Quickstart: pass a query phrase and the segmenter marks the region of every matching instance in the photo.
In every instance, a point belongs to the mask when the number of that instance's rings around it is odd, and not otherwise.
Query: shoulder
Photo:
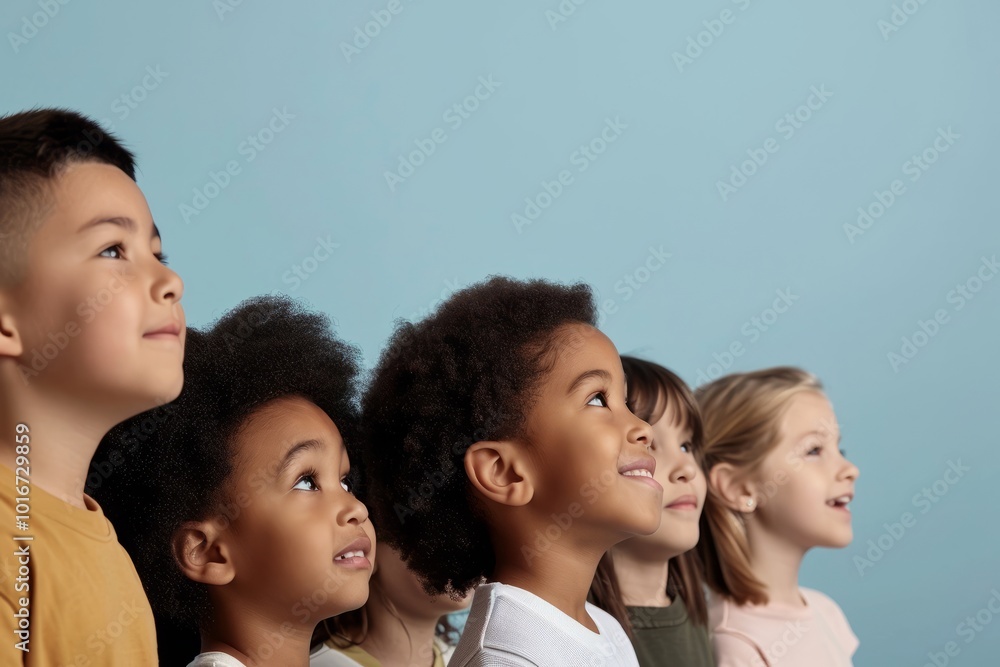
[[[338,651],[324,644],[310,653],[309,663],[310,667],[360,667],[360,663]]]
[[[830,627],[849,654],[853,654],[859,645],[859,641],[842,610],[834,600],[825,594],[817,590],[805,588],[800,588],[801,592],[808,605],[814,609],[821,620]]]
[[[614,634],[625,633],[618,621],[609,613],[603,609],[591,603],[587,602],[585,605],[586,610],[602,632],[608,631]]]
[[[768,664],[759,647],[747,635],[725,631],[713,634],[712,641],[717,667],[766,667]]]
[[[200,653],[187,667],[248,667],[236,658],[225,653],[212,651],[214,652]]]

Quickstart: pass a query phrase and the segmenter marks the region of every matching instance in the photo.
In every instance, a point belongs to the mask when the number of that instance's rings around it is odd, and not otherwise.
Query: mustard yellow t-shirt
[[[71,505],[31,484],[26,531],[18,528],[15,508],[22,489],[15,491],[15,473],[0,464],[0,644],[0,665],[22,665],[34,667],[115,667],[157,665],[156,638],[152,612],[132,562],[97,502],[85,496],[86,510]],[[13,539],[31,536],[31,541]],[[21,628],[27,623],[27,635]]]

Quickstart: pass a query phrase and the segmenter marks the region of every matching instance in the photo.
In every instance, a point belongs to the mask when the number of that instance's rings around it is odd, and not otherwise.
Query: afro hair
[[[194,630],[211,614],[207,586],[185,578],[173,556],[171,539],[183,522],[208,519],[228,506],[226,482],[234,468],[233,436],[248,417],[270,401],[287,396],[299,396],[317,405],[334,421],[347,444],[353,440],[357,431],[358,351],[336,338],[326,317],[306,311],[287,297],[268,296],[248,299],[206,330],[189,329],[184,365],[185,384],[177,400],[137,416],[115,427],[102,441],[92,467],[88,490],[102,505],[135,564],[156,615],[163,644],[161,620]]]
[[[380,539],[398,549],[410,568],[421,576],[428,593],[454,595],[472,588],[493,572],[495,561],[486,515],[465,474],[463,459],[469,446],[478,441],[521,437],[538,385],[551,367],[551,353],[561,345],[560,327],[575,323],[596,326],[597,313],[590,288],[583,284],[565,286],[541,280],[523,281],[496,277],[456,292],[429,317],[417,323],[400,322],[380,358],[362,402],[362,454],[367,486],[366,500]]]

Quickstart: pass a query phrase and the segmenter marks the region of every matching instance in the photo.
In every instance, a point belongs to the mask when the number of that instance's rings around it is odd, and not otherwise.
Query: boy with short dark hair
[[[133,155],[94,122],[72,111],[44,108],[0,118],[0,539],[6,542],[0,554],[0,663],[32,665],[155,665],[156,652],[152,613],[134,568],[98,504],[83,491],[91,460],[102,436],[118,422],[175,398],[182,388],[185,320],[180,301],[184,284],[165,264],[161,240],[145,199],[136,184]]]

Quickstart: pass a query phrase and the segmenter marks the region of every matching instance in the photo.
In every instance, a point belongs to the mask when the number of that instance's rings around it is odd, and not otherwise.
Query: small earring
[[[746,501],[746,506],[748,509],[752,509],[754,507],[755,503],[755,499],[752,497],[748,497]]]

